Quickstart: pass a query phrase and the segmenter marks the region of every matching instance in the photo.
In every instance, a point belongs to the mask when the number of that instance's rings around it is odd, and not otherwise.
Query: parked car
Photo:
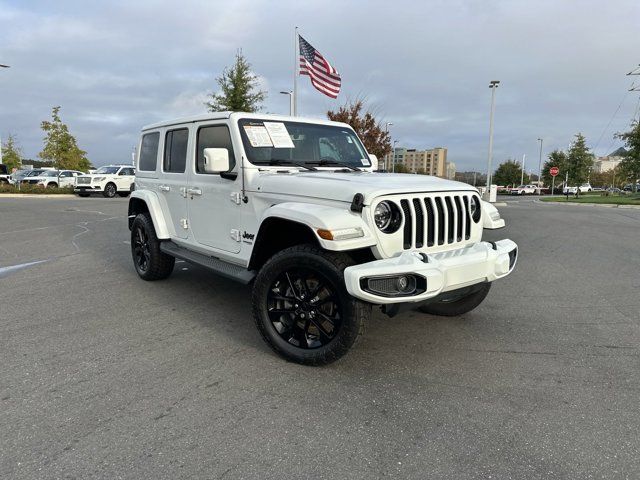
[[[631,192],[634,191],[634,185],[632,184],[628,184],[624,186],[623,190],[627,192]],[[640,192],[640,184],[636,184],[635,189],[635,191]]]
[[[511,195],[518,195],[535,194],[538,188],[534,185],[520,185],[520,186],[512,188],[510,192]]]
[[[591,183],[584,183],[578,187],[580,189],[580,193],[589,192],[590,192],[593,190],[590,184]]]
[[[85,173],[80,171],[70,170],[46,170],[35,176],[32,175],[27,177],[22,180],[23,184],[39,185],[45,188],[53,188],[58,187],[62,188],[67,187],[73,187],[75,184],[75,178]]]
[[[135,168],[129,165],[111,165],[101,167],[93,174],[86,174],[77,177],[74,190],[75,193],[82,197],[87,197],[91,194],[100,193],[105,197],[110,198],[117,196],[125,197],[131,193],[131,186],[134,182],[135,178]]]
[[[0,164],[0,184],[5,183],[7,184],[10,183],[10,174],[9,174],[7,166],[3,164]]]
[[[345,123],[276,115],[220,112],[150,125],[142,129],[135,182],[128,209],[132,261],[137,274],[145,281],[166,279],[172,272],[177,257],[252,287],[251,302],[255,324],[267,344],[277,353],[290,361],[313,365],[331,363],[347,353],[376,305],[391,317],[405,306],[431,315],[458,316],[475,309],[484,299],[494,281],[512,273],[518,257],[518,247],[512,240],[482,241],[483,230],[501,228],[506,224],[494,206],[481,200],[476,189],[467,184],[425,175],[375,173],[377,157],[369,155],[354,130]]]
[[[564,186],[563,193],[565,195],[569,194],[571,195],[575,195],[578,191],[578,187],[576,186],[566,186],[565,188]]]

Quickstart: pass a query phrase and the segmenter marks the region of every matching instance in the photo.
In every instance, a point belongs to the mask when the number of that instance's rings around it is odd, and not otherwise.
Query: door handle
[[[187,192],[188,195],[197,196],[203,195],[202,194],[202,190],[199,188],[187,188],[186,192]]]
[[[164,185],[159,185],[158,188],[161,191],[165,192],[169,192],[171,190],[170,186]]]

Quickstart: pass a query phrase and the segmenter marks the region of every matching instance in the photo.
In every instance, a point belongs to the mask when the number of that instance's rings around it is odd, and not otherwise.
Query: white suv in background
[[[84,175],[84,172],[72,170],[46,170],[36,176],[30,176],[23,179],[21,184],[27,184],[38,185],[45,188],[53,188],[58,187],[62,188],[75,186],[76,177]]]
[[[117,195],[125,197],[130,194],[135,178],[135,168],[127,165],[111,165],[100,167],[94,174],[88,174],[77,177],[74,190],[76,194],[82,197],[86,197],[93,193],[102,193],[104,197],[111,198]]]

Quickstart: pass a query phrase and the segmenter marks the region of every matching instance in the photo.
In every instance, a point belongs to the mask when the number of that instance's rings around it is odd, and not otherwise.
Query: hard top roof
[[[312,123],[328,125],[339,125],[351,128],[348,124],[322,119],[307,117],[294,117],[286,115],[280,115],[261,113],[233,112],[212,112],[210,113],[202,114],[179,118],[170,120],[147,125],[142,128],[142,131],[151,130],[169,126],[213,120],[249,118],[264,119],[268,119],[276,121],[290,121]]]

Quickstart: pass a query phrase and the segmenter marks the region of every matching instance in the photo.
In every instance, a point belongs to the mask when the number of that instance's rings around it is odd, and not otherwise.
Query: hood
[[[356,172],[351,173],[326,171],[277,173],[272,171],[262,171],[258,173],[256,184],[258,190],[265,193],[284,194],[351,202],[355,193],[362,193],[365,198],[365,204],[369,204],[375,198],[379,196],[402,193],[459,191],[472,191],[477,193],[476,189],[468,184],[426,175],[386,173]]]

